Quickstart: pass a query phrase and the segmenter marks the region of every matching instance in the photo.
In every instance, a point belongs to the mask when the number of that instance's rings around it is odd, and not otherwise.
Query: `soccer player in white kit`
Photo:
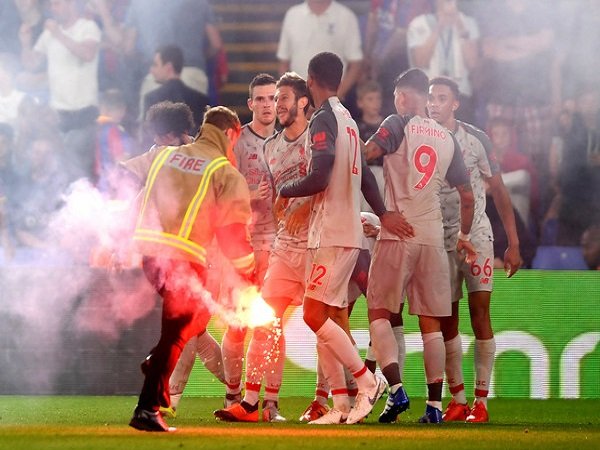
[[[377,379],[367,368],[354,348],[349,335],[332,319],[347,307],[347,295],[348,283],[361,247],[362,231],[360,216],[360,197],[362,178],[362,160],[357,125],[335,95],[344,69],[338,56],[332,53],[322,52],[313,57],[309,63],[307,85],[316,110],[311,119],[309,129],[311,156],[311,167],[306,177],[286,184],[279,189],[274,209],[276,215],[281,216],[290,198],[312,196],[308,238],[307,283],[304,299],[304,321],[316,333],[318,357],[347,367],[356,379],[359,391],[354,406],[349,410],[349,404],[336,405],[317,423],[356,423],[370,413],[375,403],[384,391],[385,383]]]
[[[418,315],[423,342],[423,353],[428,392],[426,411],[420,422],[437,423],[442,421],[442,387],[444,371],[445,351],[440,325],[441,318],[451,314],[451,305],[448,261],[444,248],[439,192],[445,180],[457,187],[461,202],[461,231],[456,251],[466,251],[469,259],[475,258],[475,250],[465,237],[469,234],[473,217],[473,196],[467,172],[452,134],[425,115],[429,80],[421,69],[409,69],[400,75],[395,82],[395,105],[398,113],[410,116],[392,115],[385,119],[377,132],[367,141],[367,159],[384,156],[385,201],[387,210],[402,211],[414,230],[414,237],[400,240],[383,228],[374,249],[369,276],[367,300],[372,345],[378,362],[390,386],[389,399],[378,421],[387,423],[396,421],[398,414],[409,408],[409,400],[402,384],[398,362],[398,347],[390,321],[400,313],[406,295],[409,301],[409,313]]]
[[[242,127],[242,133],[233,151],[238,169],[246,179],[251,192],[252,222],[250,226],[250,236],[256,259],[256,281],[261,287],[267,268],[269,255],[275,236],[276,230],[272,212],[272,191],[268,182],[269,172],[263,156],[263,146],[266,139],[273,135],[276,120],[274,99],[276,86],[276,79],[268,74],[262,73],[255,76],[249,86],[248,106],[252,113],[252,121]],[[244,342],[247,329],[229,326],[226,331],[221,344],[226,387],[225,406],[241,402],[241,380],[243,367]],[[223,285],[223,291],[228,289]]]
[[[493,237],[491,225],[486,213],[486,184],[488,185],[502,221],[509,244],[504,256],[506,274],[509,278],[520,268],[521,260],[517,231],[513,209],[509,194],[502,180],[500,168],[493,154],[490,140],[484,132],[466,123],[456,120],[455,112],[459,107],[459,89],[457,83],[450,78],[440,77],[431,80],[427,107],[430,117],[452,132],[459,143],[465,164],[469,172],[475,200],[475,210],[470,239],[478,250],[477,260],[469,264],[461,260],[455,249],[460,222],[456,190],[447,186],[442,189],[440,197],[443,217],[445,246],[448,253],[452,294],[452,316],[442,319],[442,329],[446,351],[446,376],[452,398],[443,415],[444,421],[488,422],[487,398],[495,354],[495,343],[490,316],[490,304],[493,281]],[[462,367],[462,344],[458,329],[459,317],[458,302],[462,295],[462,282],[466,282],[472,329],[475,335],[475,399],[472,410],[468,404],[465,394]]]
[[[262,327],[254,329],[248,348],[246,360],[246,391],[242,402],[216,411],[215,416],[221,420],[241,422],[255,422],[259,420],[258,407],[259,395],[263,378],[265,378],[265,395],[262,407],[262,421],[267,422],[281,422],[286,420],[278,412],[278,395],[281,384],[285,359],[285,344],[281,321],[288,305],[301,305],[305,287],[306,252],[308,233],[308,216],[310,212],[310,197],[292,199],[288,205],[289,213],[278,227],[261,292],[264,299],[274,310],[279,321],[271,328]],[[286,182],[302,178],[307,175],[310,156],[307,147],[308,122],[306,115],[309,103],[306,82],[295,73],[285,73],[277,83],[275,96],[277,117],[284,130],[268,138],[264,144],[263,157],[269,169],[273,189],[280,189]]]

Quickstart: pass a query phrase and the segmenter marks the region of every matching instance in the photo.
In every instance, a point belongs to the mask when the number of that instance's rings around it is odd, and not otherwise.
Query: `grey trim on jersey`
[[[492,175],[495,175],[501,173],[501,169],[494,154],[493,149],[493,145],[490,139],[486,133],[482,130],[468,123],[456,120],[460,126],[462,126],[465,131],[479,140],[483,147],[485,151]]]
[[[451,187],[461,186],[470,183],[470,179],[468,171],[465,165],[460,146],[454,134],[450,133],[454,143],[454,153],[446,175],[446,179]]]

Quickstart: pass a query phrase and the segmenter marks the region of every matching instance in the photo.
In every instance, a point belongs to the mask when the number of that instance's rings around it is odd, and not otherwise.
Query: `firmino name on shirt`
[[[443,129],[430,127],[425,125],[419,124],[410,124],[410,131],[412,134],[416,134],[444,139],[447,137],[446,133]]]

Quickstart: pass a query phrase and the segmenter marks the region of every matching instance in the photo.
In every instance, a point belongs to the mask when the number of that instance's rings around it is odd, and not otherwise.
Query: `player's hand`
[[[522,264],[522,260],[518,246],[514,247],[509,246],[506,250],[504,254],[504,269],[507,277],[510,278],[518,271]]]
[[[380,218],[381,226],[392,233],[403,239],[414,237],[414,230],[411,224],[407,221],[402,212],[390,211],[386,211]]]
[[[264,200],[268,199],[271,191],[271,188],[269,183],[264,176],[263,177],[260,182],[257,189],[254,191],[256,196],[255,198],[258,200]]]
[[[278,195],[273,206],[273,213],[277,222],[283,221],[285,215],[285,211],[287,207],[289,202],[289,198],[285,198]]]
[[[45,22],[45,29],[49,31],[53,36],[57,36],[60,31],[60,29],[59,25],[57,21],[53,19],[47,19]]]
[[[380,230],[380,226],[376,226],[369,222],[364,219],[362,219],[362,223],[363,231],[364,236],[368,238],[376,238],[379,234]]]
[[[469,265],[475,262],[477,258],[477,253],[475,248],[473,244],[468,240],[458,239],[456,250],[460,255],[464,255],[465,261]]]
[[[285,229],[292,235],[296,235],[300,230],[308,221],[310,213],[310,202],[306,200],[306,202],[292,211],[287,217],[285,221]]]

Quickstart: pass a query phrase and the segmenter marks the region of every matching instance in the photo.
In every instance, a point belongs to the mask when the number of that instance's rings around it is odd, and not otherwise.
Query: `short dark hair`
[[[412,89],[418,93],[425,96],[428,94],[429,82],[428,77],[423,70],[415,68],[411,68],[401,73],[396,79],[394,83],[394,88],[405,88],[407,87]]]
[[[253,89],[257,86],[276,85],[277,81],[272,75],[265,73],[258,73],[252,80],[249,85],[249,98],[252,99],[253,97]]]
[[[460,92],[459,87],[457,83],[453,79],[443,76],[439,76],[441,77],[436,77],[430,80],[429,86],[437,85],[441,85],[446,86],[450,89],[455,99],[459,100]]]
[[[238,116],[236,112],[224,106],[215,106],[207,109],[204,115],[203,125],[206,124],[211,124],[224,131],[230,129],[241,130],[241,124]]]
[[[194,123],[192,111],[188,105],[180,102],[176,103],[169,101],[165,101],[152,105],[149,109],[146,115],[146,125],[155,135],[163,136],[172,133],[179,135],[190,132],[193,129]]]
[[[332,91],[337,91],[342,79],[343,71],[343,64],[338,55],[330,52],[323,52],[316,55],[310,60],[308,68],[308,74],[321,86]]]
[[[382,93],[382,88],[379,82],[371,79],[364,82],[358,84],[356,89],[357,99],[359,100],[363,98],[367,94],[373,92]]]
[[[308,90],[307,86],[306,81],[295,72],[285,72],[280,78],[277,82],[276,87],[278,88],[284,86],[291,87],[297,100],[303,97],[308,97]],[[309,105],[308,102],[304,109],[305,114],[308,111]]]
[[[184,59],[183,52],[181,48],[175,45],[166,45],[161,47],[156,51],[160,56],[161,60],[163,64],[171,63],[174,70],[176,74],[181,74],[183,67],[184,63]]]

